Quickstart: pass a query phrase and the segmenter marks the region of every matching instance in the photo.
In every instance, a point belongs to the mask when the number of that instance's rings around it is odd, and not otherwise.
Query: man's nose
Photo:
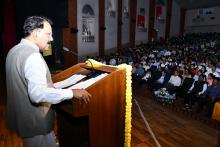
[[[52,34],[50,37],[50,42],[54,41],[53,40]]]

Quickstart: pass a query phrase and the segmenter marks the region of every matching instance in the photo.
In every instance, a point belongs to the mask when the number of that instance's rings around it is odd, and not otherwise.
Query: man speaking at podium
[[[25,147],[55,147],[55,137],[53,132],[53,128],[55,113],[51,104],[56,104],[68,99],[76,98],[82,100],[86,103],[88,102],[91,95],[87,91],[79,89],[56,89],[53,87],[53,83],[51,79],[51,75],[47,65],[40,53],[40,51],[47,50],[51,41],[53,41],[52,34],[52,27],[51,29],[52,22],[48,19],[44,17],[35,16],[31,16],[26,19],[24,23],[23,28],[24,37],[19,44],[18,44],[11,49],[7,56],[6,63],[7,96],[7,107],[6,116],[7,126],[10,130],[14,131],[23,138],[23,142]]]

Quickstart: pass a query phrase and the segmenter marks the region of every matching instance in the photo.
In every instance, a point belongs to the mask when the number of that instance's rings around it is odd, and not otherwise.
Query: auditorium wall
[[[78,5],[77,9],[78,15],[77,14],[78,25],[78,31],[79,29],[78,36],[78,54],[81,56],[89,54],[98,54],[98,6],[98,0],[90,0],[84,1],[78,0]],[[95,13],[95,42],[82,42],[81,36],[82,34],[82,8],[87,4],[89,4],[93,9]],[[107,11],[107,0],[105,2],[106,7],[105,18],[105,28],[106,26],[105,35],[105,53],[110,52],[107,50],[110,50],[117,47],[117,18],[118,14],[117,13],[117,9],[116,9],[115,14],[109,14]],[[135,39],[136,43],[137,44],[141,42],[146,42],[148,39],[148,29],[149,7],[149,0],[138,0],[137,3],[137,19],[139,14],[140,15],[141,11],[143,12],[145,21],[144,22],[144,26],[145,27],[141,28],[136,27],[136,35]],[[129,15],[122,13],[122,24],[123,22],[122,29],[122,45],[125,45],[129,43],[129,31],[130,15]],[[115,8],[118,8],[117,7],[117,0],[115,0]]]
[[[218,6],[219,7],[215,7],[203,9],[198,9],[188,10],[186,13],[186,20],[185,27],[186,33],[191,32],[220,32],[220,16],[219,18],[220,11],[220,7]]]
[[[140,42],[146,43],[148,39],[148,31],[149,9],[149,0],[138,0],[137,3],[137,11],[136,15],[137,13],[136,26],[136,36],[135,38],[136,44],[142,43]],[[144,19],[144,22],[140,22],[143,21],[139,19]]]
[[[87,1],[77,0],[77,10],[78,42],[78,52],[79,56],[92,55],[98,55],[99,50],[98,47],[98,41],[99,15],[99,0],[85,0]],[[117,49],[117,19],[118,15],[117,10],[118,0],[114,0],[114,6],[115,12],[111,13],[108,12],[108,0],[105,0],[105,28],[106,26],[105,35],[105,53],[109,53],[113,49]],[[135,44],[145,43],[148,39],[149,7],[149,0],[137,0],[136,27],[135,40]],[[85,5],[90,5],[95,13],[94,20],[94,35],[95,37],[94,42],[83,42],[82,37],[83,30],[82,25],[82,16],[83,18],[82,10]],[[170,36],[175,36],[179,34],[180,18],[180,7],[174,0],[173,2],[171,22]],[[122,46],[129,44],[130,24],[130,15],[124,14],[122,8]],[[158,39],[161,37],[165,37],[166,10],[166,5],[162,7],[162,14],[159,20],[155,18],[155,25],[154,27],[157,31],[157,35]],[[139,22],[139,18],[144,19],[143,24]]]

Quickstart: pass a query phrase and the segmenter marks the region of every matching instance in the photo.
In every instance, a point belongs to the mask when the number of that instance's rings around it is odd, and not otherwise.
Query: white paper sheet
[[[70,77],[62,81],[61,81],[54,83],[54,87],[57,88],[63,88],[68,87],[76,83],[86,77],[86,75],[76,74],[74,75],[73,75]]]
[[[89,79],[85,81],[80,82],[68,88],[69,89],[86,89],[87,88],[96,82],[100,80],[109,74],[105,73],[102,73],[104,74],[100,74],[99,76],[92,78]]]

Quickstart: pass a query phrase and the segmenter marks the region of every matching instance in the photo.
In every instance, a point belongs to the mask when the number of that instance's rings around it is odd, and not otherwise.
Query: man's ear
[[[33,30],[31,34],[34,39],[36,39],[38,36],[38,30],[36,29],[34,30]]]

